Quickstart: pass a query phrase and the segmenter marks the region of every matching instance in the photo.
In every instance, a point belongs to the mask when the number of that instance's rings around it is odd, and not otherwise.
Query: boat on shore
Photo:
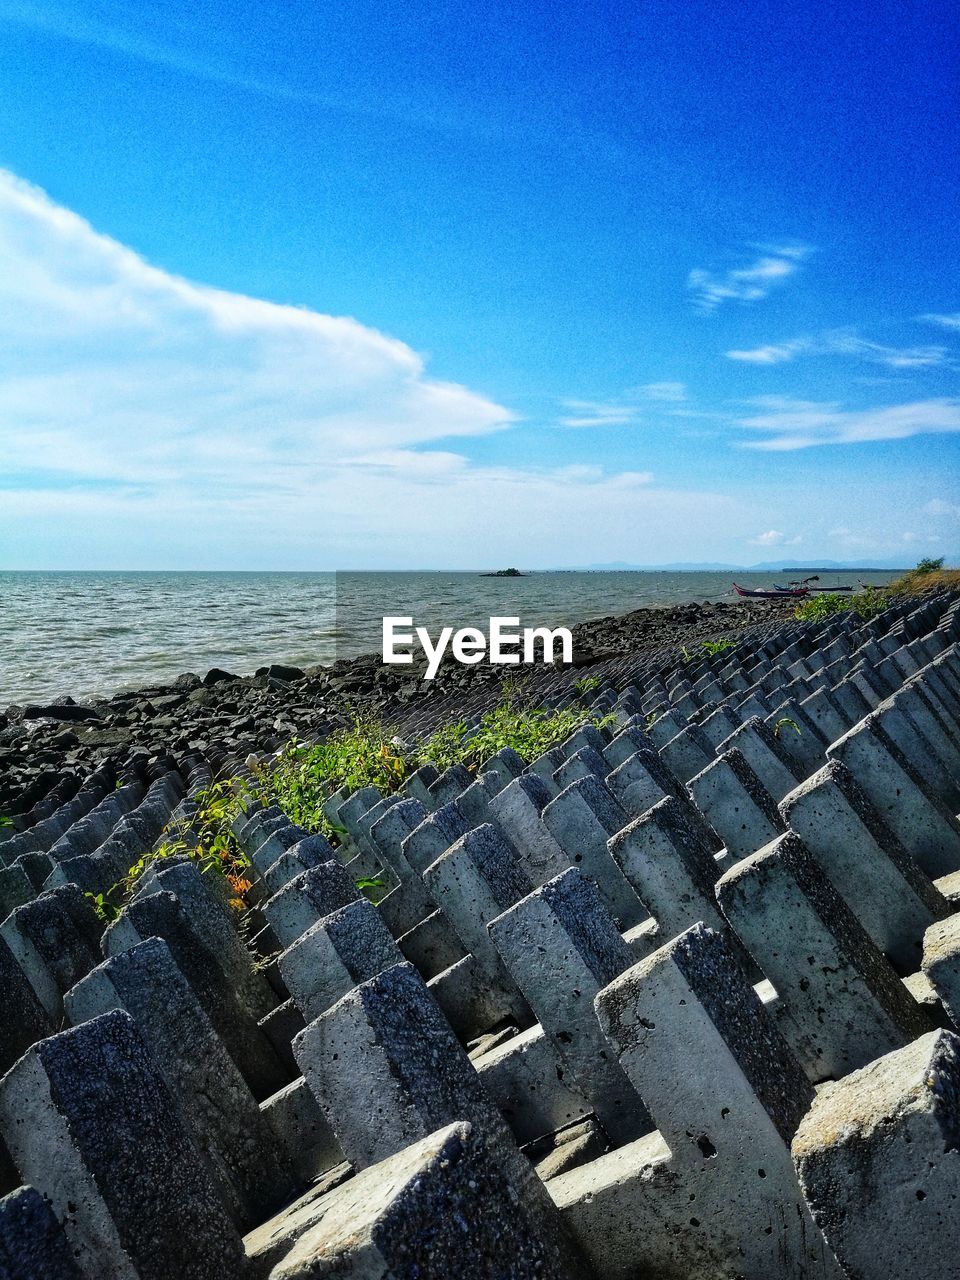
[[[793,589],[755,589],[743,588],[735,582],[731,585],[739,597],[762,599],[779,599],[804,598],[810,594],[809,588],[803,586]]]
[[[779,592],[790,592],[808,586],[812,583],[819,583],[819,575],[813,575],[804,579],[790,582],[786,588],[774,583],[775,590]],[[815,589],[817,593],[826,592],[853,592],[853,587],[849,585],[835,585],[831,586],[819,585]]]

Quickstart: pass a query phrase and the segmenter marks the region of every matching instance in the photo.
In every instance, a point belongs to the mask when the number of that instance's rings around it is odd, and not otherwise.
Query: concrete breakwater
[[[818,625],[757,611],[730,628],[731,647],[680,659],[677,643],[597,645],[579,668],[543,670],[527,691],[543,705],[607,712],[608,726],[585,725],[537,760],[503,750],[476,770],[421,768],[396,795],[343,790],[328,797],[327,813],[345,837],[335,849],[273,805],[247,802],[233,824],[254,880],[243,930],[213,881],[185,857],[147,865],[121,913],[107,925],[85,899],[195,817],[194,796],[216,776],[243,778],[248,743],[213,731],[205,748],[144,734],[153,755],[122,751],[33,774],[0,843],[0,1261],[18,1279],[301,1277],[579,1277],[585,1280],[947,1277],[960,1245],[960,821],[960,593],[899,601],[868,622],[846,613]],[[429,693],[388,691],[382,704],[400,733],[412,739],[453,715],[475,717],[499,694],[491,673],[456,674]],[[285,698],[306,679],[266,672],[257,691]],[[332,719],[363,666],[349,670],[321,714]],[[375,906],[356,885],[374,874],[386,891]],[[254,715],[249,740],[268,751],[281,728],[263,734]],[[721,636],[723,616],[700,614],[689,623]]]

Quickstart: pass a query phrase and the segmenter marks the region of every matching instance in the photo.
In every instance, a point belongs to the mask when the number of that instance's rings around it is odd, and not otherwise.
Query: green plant
[[[797,620],[817,622],[823,621],[836,613],[845,611],[849,606],[848,601],[838,594],[819,593],[806,599],[794,609],[794,616]]]
[[[574,686],[577,692],[582,695],[594,691],[600,687],[601,681],[599,676],[585,676],[575,681]]]
[[[684,664],[690,663],[693,659],[694,655],[689,651],[685,645],[681,645],[680,648],[681,659]]]
[[[774,736],[778,738],[781,736],[781,732],[784,727],[791,727],[796,731],[798,735],[801,735],[801,730],[796,721],[788,717],[782,717],[776,721],[774,728]]]
[[[123,903],[119,896],[121,887],[119,883],[115,883],[105,892],[94,894],[88,891],[83,895],[90,903],[98,917],[104,924],[110,924],[118,917],[122,909]]]
[[[921,575],[943,571],[944,561],[944,557],[935,558],[925,557],[920,560],[913,572]]]
[[[9,828],[14,826],[14,821],[12,817],[0,814],[0,828]]]
[[[515,697],[507,697],[481,717],[480,725],[468,734],[465,722],[440,730],[425,741],[419,750],[419,758],[442,769],[458,763],[473,770],[502,749],[511,748],[527,760],[532,760],[558,744],[584,724],[603,726],[614,722],[614,715],[587,715],[579,708],[549,709],[530,705]]]
[[[728,639],[721,639],[715,641],[705,640],[701,642],[701,646],[710,656],[714,656],[733,647],[733,642]]]
[[[645,717],[645,727],[647,731],[655,724],[659,718],[661,713],[655,710],[654,711],[648,712]]]
[[[335,791],[345,786],[351,791],[367,786],[376,786],[384,795],[396,791],[411,771],[411,764],[402,745],[384,727],[374,720],[357,718],[351,727],[337,732],[321,743],[306,745],[293,738],[264,770],[258,780],[261,790],[283,809],[291,821],[339,840],[346,833],[334,826],[323,812],[324,803]]]

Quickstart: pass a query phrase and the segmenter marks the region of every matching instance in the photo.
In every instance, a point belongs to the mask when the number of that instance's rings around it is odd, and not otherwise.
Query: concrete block
[[[949,1272],[960,1249],[960,1222],[956,1210],[960,1189],[960,1156],[956,1136],[960,1127],[960,1040],[948,1031],[930,1032],[910,1045],[882,1057],[840,1081],[826,1086],[819,1094],[793,1140],[793,1151],[803,1190],[816,1221],[851,1280],[889,1280],[890,1276],[913,1280],[933,1280]]]
[[[956,1027],[960,1030],[960,913],[954,913],[943,919],[936,921],[928,927],[923,940],[922,970],[935,989],[948,1016]]]
[[[67,885],[44,893],[33,901],[16,908],[0,926],[0,933],[52,1022],[58,1025],[63,1013],[62,995],[98,963],[101,926],[97,916],[76,885]]]
[[[469,954],[426,982],[429,992],[460,1042],[466,1044],[509,1023],[527,1026],[533,1021],[533,1016],[522,996],[507,975],[502,980],[492,979],[476,957]]]
[[[375,1277],[417,1277],[421,1280],[479,1280],[508,1275],[519,1280],[552,1280],[561,1274],[549,1261],[549,1250],[498,1163],[469,1124],[453,1124],[414,1144],[324,1195],[313,1207],[292,1213],[297,1240],[269,1271],[269,1280],[307,1280],[307,1276],[359,1280]],[[275,1257],[276,1244],[285,1241],[282,1218],[246,1241],[261,1275]],[[261,1250],[260,1239],[274,1248]]]
[[[728,853],[735,858],[741,858],[766,844],[784,830],[784,824],[773,800],[738,750],[733,749],[725,752],[699,774],[690,779],[689,789],[699,810],[725,843]]]
[[[635,753],[624,760],[606,776],[605,784],[628,816],[638,818],[650,808],[665,798],[666,793],[646,767],[640,754]]]
[[[361,899],[343,907],[319,921],[282,953],[278,962],[281,975],[295,1002],[308,1022],[317,1017],[359,983],[373,977],[385,969],[402,962],[403,957],[373,904]]]
[[[243,1272],[243,1246],[191,1141],[177,1117],[171,1098],[130,1017],[119,1009],[33,1046],[0,1083],[0,1129],[23,1177],[45,1197],[62,1225],[81,1271],[102,1280],[217,1280]]]
[[[602,783],[608,771],[608,766],[604,756],[599,752],[589,747],[583,747],[564,760],[563,764],[553,773],[553,780],[556,787],[561,791],[578,779],[592,777]]]
[[[306,1185],[343,1162],[343,1157],[334,1135],[306,1081],[301,1076],[260,1104],[262,1121],[268,1125],[284,1161],[301,1185]]]
[[[473,1060],[484,1088],[506,1120],[517,1141],[523,1144],[552,1133],[590,1113],[593,1106],[577,1088],[553,1044],[538,1024],[505,1041]]]
[[[487,931],[487,924],[531,891],[534,886],[517,862],[513,851],[497,828],[487,824],[467,833],[454,843],[426,871],[425,880],[433,897],[466,949],[474,955],[492,978],[504,980],[506,976],[499,954]]]
[[[547,1192],[515,1145],[503,1119],[488,1098],[475,1071],[423,983],[410,965],[400,965],[359,986],[309,1026],[294,1043],[297,1058],[346,1156],[360,1170],[425,1137],[446,1124],[467,1120],[486,1144],[550,1247],[550,1263],[571,1280],[578,1275],[578,1253],[568,1240]]]
[[[177,967],[189,983],[209,1019],[258,1100],[275,1092],[288,1082],[287,1074],[246,1003],[239,997],[227,972],[220,964],[217,954],[197,931],[175,895],[165,892],[157,892],[129,904],[103,935],[103,951],[108,959],[152,937],[162,938],[167,944]]]
[[[454,804],[448,804],[428,815],[402,843],[402,852],[411,866],[421,875],[452,844],[466,833],[467,827],[463,816]]]
[[[5,1071],[35,1042],[53,1033],[56,1024],[45,1008],[4,940],[0,937],[0,1073]]]
[[[397,939],[397,945],[404,958],[415,966],[425,980],[429,980],[464,957],[465,949],[443,912],[437,910]]]
[[[509,784],[490,804],[495,819],[517,852],[519,862],[534,885],[543,883],[569,866],[570,860],[540,820],[542,812],[553,796],[543,781],[535,774],[527,773]]]
[[[930,1022],[796,835],[790,831],[725,873],[717,883],[717,895],[722,911],[754,959],[773,984],[791,1017],[783,1023],[783,1031],[813,1082],[840,1076],[928,1031]]]
[[[661,758],[665,764],[683,783],[687,783],[697,774],[704,770],[714,758],[714,747],[698,726],[690,724],[683,731],[660,748]]]
[[[592,996],[632,963],[633,957],[603,906],[595,887],[573,869],[539,888],[490,923],[489,932],[503,960],[563,1062],[568,1066],[579,1091],[589,1098],[604,1129],[614,1142],[630,1141],[652,1127],[641,1099],[610,1058],[592,1010]]]
[[[660,1131],[552,1181],[549,1188],[566,1222],[604,1280],[624,1280],[645,1274],[696,1278],[740,1276],[747,1280],[839,1280],[840,1270],[809,1216],[794,1175],[787,1145],[813,1094],[801,1070],[720,935],[699,924],[627,971],[600,994],[596,1002],[601,1024],[625,1072],[647,1101]]]
[[[673,796],[662,799],[639,818],[625,827],[608,841],[610,852],[639,897],[656,920],[661,943],[701,921],[715,928],[724,927],[713,893],[718,869],[710,848],[688,820],[686,808]]]
[[[628,816],[598,779],[591,773],[570,784],[544,807],[541,817],[544,825],[567,856],[569,863],[577,868],[584,877],[596,886],[605,905],[621,932],[647,919],[648,913],[608,850],[608,840],[627,824]]]
[[[777,801],[794,788],[802,776],[799,767],[782,745],[776,732],[758,718],[752,718],[736,729],[718,748],[718,754],[735,749],[739,752],[772,798]]]
[[[907,850],[932,879],[960,868],[960,824],[915,770],[886,733],[874,712],[828,748],[828,758],[837,759],[846,765],[867,797]]]
[[[286,948],[321,919],[362,896],[348,872],[336,861],[331,861],[302,873],[272,897],[264,904],[263,911],[281,947]]]
[[[854,912],[874,943],[904,975],[915,972],[921,959],[923,933],[934,920],[949,915],[949,904],[903,847],[868,800],[847,768],[834,759],[783,799],[780,809],[784,819],[816,860],[820,868]]]
[[[0,1200],[0,1275],[6,1280],[86,1280],[74,1258],[68,1241],[48,1202],[32,1187],[21,1187]]]
[[[297,1186],[282,1165],[270,1132],[262,1123],[256,1101],[187,982],[177,968],[167,945],[158,938],[152,938],[98,966],[65,996],[65,1012],[75,1026],[119,1008],[130,1015],[168,1089],[174,1110],[199,1148],[220,1195],[240,1230],[247,1230],[294,1195]]]

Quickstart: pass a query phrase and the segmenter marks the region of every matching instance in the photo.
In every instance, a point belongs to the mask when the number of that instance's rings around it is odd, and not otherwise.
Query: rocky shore
[[[517,676],[515,668],[484,664],[467,668],[447,658],[434,681],[424,681],[417,667],[385,667],[377,653],[322,666],[301,668],[272,664],[247,677],[216,669],[202,675],[187,672],[168,684],[121,691],[109,698],[90,699],[80,704],[66,693],[51,702],[13,705],[0,712],[0,815],[28,807],[49,786],[52,775],[77,766],[85,769],[109,760],[119,763],[130,757],[218,750],[233,753],[268,749],[295,736],[314,740],[360,713],[396,718],[419,699],[438,698]],[[665,608],[647,608],[585,622],[573,627],[575,668],[586,668],[602,658],[674,646],[694,650],[704,642],[736,637],[773,617],[790,615],[794,602],[740,601],[733,603],[693,603]]]

